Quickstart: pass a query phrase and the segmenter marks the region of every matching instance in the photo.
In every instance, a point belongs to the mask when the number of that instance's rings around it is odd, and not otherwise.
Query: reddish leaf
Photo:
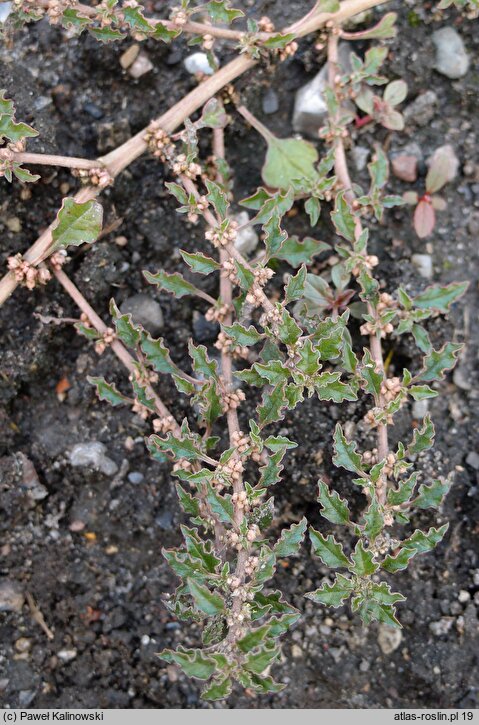
[[[435,214],[432,205],[429,201],[420,201],[417,206],[414,215],[414,227],[417,234],[420,238],[425,238],[431,234],[435,225]]]

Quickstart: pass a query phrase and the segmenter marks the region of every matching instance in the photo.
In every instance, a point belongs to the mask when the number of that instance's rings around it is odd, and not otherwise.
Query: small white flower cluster
[[[162,418],[158,418],[154,419],[152,423],[154,432],[157,433],[165,434],[174,430],[175,426],[175,421],[173,416],[169,415]]]
[[[59,23],[63,14],[69,7],[73,7],[75,4],[75,0],[49,0],[46,10],[50,23],[54,25]]]
[[[379,264],[379,258],[375,255],[365,255],[361,260],[360,264],[356,265],[352,270],[352,274],[355,276],[359,275],[364,267],[370,271]]]
[[[235,285],[239,285],[240,283],[237,273],[236,267],[232,259],[228,259],[223,262],[222,267],[222,275],[228,279]]]
[[[401,391],[402,387],[401,383],[401,379],[397,377],[393,377],[384,381],[381,386],[380,391],[386,402],[390,402],[396,398]]]
[[[370,451],[365,451],[362,455],[362,459],[365,464],[372,466],[378,463],[378,448],[374,448]],[[396,461],[396,457],[393,453],[389,453],[386,458],[386,462],[382,472],[387,476],[389,476],[393,473],[393,469]]]
[[[212,481],[212,483],[217,491],[222,491],[227,486],[231,487],[234,482],[238,482],[241,478],[244,468],[243,464],[239,458],[234,455],[227,463],[219,465],[216,469]]]
[[[132,411],[137,415],[144,420],[148,420],[148,417],[152,415],[152,411],[137,400],[136,399],[132,407]]]
[[[100,356],[105,351],[106,347],[112,343],[117,337],[115,330],[112,328],[107,328],[100,338],[95,344],[95,350]]]
[[[381,338],[385,338],[389,334],[391,334],[394,330],[394,326],[389,322],[381,322],[379,319],[374,322],[370,322],[368,321],[360,326],[360,331],[362,335],[376,335],[378,332]]]
[[[246,359],[248,356],[248,347],[242,346],[235,344],[234,340],[228,336],[224,332],[220,332],[214,346],[223,353],[228,354],[234,357],[239,358]]]
[[[231,410],[237,409],[240,405],[246,398],[245,393],[239,389],[233,392],[224,392],[222,395],[222,407],[224,414]]]
[[[258,267],[254,272],[255,281],[253,285],[246,295],[246,301],[256,307],[261,306],[264,300],[264,295],[263,288],[274,275],[274,273],[272,269],[265,267]]]
[[[389,425],[393,425],[393,417],[390,413],[386,417],[382,416],[383,410],[378,407],[374,407],[365,414],[364,420],[366,424],[373,428],[377,427],[381,421]],[[382,420],[378,420],[379,416],[381,416]]]
[[[288,43],[285,47],[277,50],[279,60],[282,62],[294,56],[298,49],[298,43],[295,41],[291,41],[293,42]]]
[[[278,325],[282,322],[282,316],[281,312],[277,307],[273,307],[262,314],[260,318],[260,326],[265,327],[271,326],[273,333],[277,332]]]
[[[222,246],[225,247],[232,243],[236,240],[238,224],[235,220],[230,220],[227,226],[223,229],[219,227],[208,229],[205,234],[205,238],[212,243],[214,247],[218,248]]]
[[[14,274],[16,281],[26,287],[27,289],[32,290],[39,284],[44,285],[51,279],[51,272],[44,266],[35,267],[24,259],[20,252],[15,255],[7,258],[7,266],[10,272]]]
[[[251,445],[251,441],[248,435],[245,434],[241,431],[234,431],[231,437],[231,441],[237,452],[241,454],[245,453]]]
[[[273,33],[275,29],[274,24],[268,16],[262,16],[258,22],[258,28],[260,32],[269,33]]]
[[[181,27],[185,25],[188,21],[188,14],[180,7],[173,7],[170,15],[170,19],[176,26]]]
[[[231,500],[234,505],[238,509],[245,511],[249,510],[249,504],[246,491],[242,491],[233,494]]]
[[[73,169],[72,174],[81,180],[82,184],[94,186],[103,189],[109,186],[113,183],[113,178],[109,172],[105,167],[97,167],[89,169]]]
[[[192,471],[192,462],[186,459],[177,459],[179,460],[175,462],[173,466],[173,472],[181,470],[188,472]]]
[[[195,202],[196,210],[190,210],[187,215],[188,221],[193,224],[197,223],[199,217],[197,212],[204,213],[208,209],[209,203],[205,196],[200,196],[198,200]]]
[[[226,316],[230,311],[229,306],[225,304],[218,306],[213,306],[208,309],[205,314],[205,319],[210,322],[223,322]]]
[[[175,148],[169,136],[161,127],[157,121],[152,121],[149,125],[145,132],[144,139],[152,155],[165,162],[173,158],[175,153]]]

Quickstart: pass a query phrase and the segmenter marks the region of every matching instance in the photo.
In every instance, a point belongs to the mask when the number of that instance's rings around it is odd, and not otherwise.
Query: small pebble
[[[426,254],[414,254],[411,258],[411,262],[421,276],[426,279],[431,279],[433,274],[432,256]]]
[[[102,110],[96,105],[93,103],[89,102],[84,104],[83,109],[86,113],[96,120],[100,120],[104,114]]]
[[[164,324],[164,320],[162,310],[158,302],[147,294],[141,293],[128,298],[120,305],[120,310],[122,314],[131,314],[134,322],[141,325],[155,337],[160,332]]]
[[[422,420],[427,413],[429,408],[429,402],[427,398],[423,400],[414,401],[412,405],[412,415],[415,420]]]
[[[417,177],[417,172],[418,162],[416,157],[411,155],[398,155],[392,159],[391,164],[393,174],[399,179],[403,181],[412,183],[416,181]]]
[[[358,172],[359,172],[365,169],[368,159],[370,155],[370,149],[361,145],[357,145],[352,147],[351,153],[355,166]]]
[[[20,232],[22,228],[20,219],[17,217],[10,217],[6,219],[6,225],[9,230],[14,233],[18,233]]]
[[[301,648],[297,644],[293,644],[291,650],[292,656],[294,659],[298,659],[303,657],[303,652]]]
[[[96,441],[92,441],[87,443],[80,443],[74,446],[70,453],[70,461],[72,466],[77,467],[81,467],[92,468],[101,472],[108,476],[112,476],[118,471],[118,467],[116,463],[106,455],[106,448],[103,443]]]
[[[24,595],[22,589],[18,583],[12,580],[4,579],[0,581],[0,612],[21,612],[24,602]]]
[[[435,69],[443,75],[453,80],[458,79],[466,75],[470,65],[468,54],[461,37],[453,27],[448,26],[435,31],[432,35],[432,40],[436,48],[436,52]]]
[[[466,458],[466,464],[470,466],[476,470],[479,470],[479,455],[476,451],[472,451],[470,452],[469,452]]]
[[[145,634],[141,636],[141,642],[142,646],[146,646],[150,643],[151,639],[149,635]]]
[[[448,633],[452,627],[454,620],[453,618],[443,618],[435,622],[431,622],[429,625],[429,629],[435,637],[439,637],[444,635]]]
[[[133,471],[128,474],[128,479],[131,483],[136,485],[140,484],[144,480],[144,476],[141,472]]]
[[[136,59],[130,67],[129,66],[128,72],[131,77],[136,80],[153,70],[154,66],[144,51],[141,51]]]
[[[243,256],[245,255],[252,254],[256,249],[259,242],[259,238],[257,233],[251,224],[243,229],[239,229],[235,242],[235,247]],[[235,220],[238,224],[241,227],[250,221],[248,213],[246,211],[242,211],[235,216]]]
[[[458,595],[458,599],[460,603],[464,603],[468,602],[471,598],[471,596],[469,592],[465,590],[460,590],[460,591]]]
[[[207,54],[202,52],[197,52],[188,56],[184,61],[185,69],[192,75],[199,73],[207,75],[212,75],[214,72],[214,68],[210,64]]]
[[[262,101],[262,108],[263,112],[267,115],[271,115],[276,113],[279,109],[279,100],[277,95],[275,91],[270,87],[263,96]]]
[[[435,92],[431,90],[429,90],[419,95],[411,104],[409,104],[404,110],[404,115],[407,121],[413,122],[419,126],[425,126],[431,121],[435,114],[438,104],[438,98]]]
[[[22,637],[15,641],[15,648],[18,652],[23,653],[27,652],[31,649],[32,643],[30,639],[23,637]]]
[[[122,68],[126,70],[132,65],[138,56],[139,52],[140,52],[140,48],[139,44],[132,44],[120,57],[119,61]]]
[[[378,634],[378,643],[383,653],[388,655],[395,651],[400,646],[402,639],[402,630],[391,627],[385,624],[380,624]]]
[[[73,649],[67,649],[61,650],[57,653],[57,657],[62,661],[65,663],[67,663],[71,661],[77,657],[77,650],[72,648]]]

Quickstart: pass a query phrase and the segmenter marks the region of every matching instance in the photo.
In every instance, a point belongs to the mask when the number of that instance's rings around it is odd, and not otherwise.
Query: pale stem
[[[13,152],[13,156],[12,161],[20,163],[65,167],[75,169],[91,169],[100,167],[98,160],[90,160],[82,158],[37,153],[17,152]],[[0,160],[2,156],[0,151]]]
[[[257,62],[243,54],[238,57],[219,70],[188,94],[168,111],[156,120],[166,132],[171,133],[189,117],[225,86],[255,66]],[[297,38],[319,30],[330,20],[340,23],[357,14],[378,5],[383,4],[383,0],[345,0],[336,14],[315,13],[314,9],[298,22],[284,29],[284,33],[294,33]],[[144,138],[146,129],[144,129],[119,147],[100,159],[114,178],[148,148]],[[25,254],[24,258],[31,263],[35,263],[36,258],[41,258],[51,244],[51,228],[49,228]],[[15,276],[11,273],[7,273],[0,282],[0,307],[17,286]],[[95,198],[100,192],[99,187],[89,187],[87,193],[83,189],[74,197],[77,202]]]
[[[350,207],[352,207],[355,197],[348,168],[343,140],[336,137],[335,144],[335,173],[345,191],[344,197]],[[338,71],[338,35],[330,33],[328,43],[328,78],[330,86],[334,89],[336,76]],[[371,356],[375,363],[377,370],[382,374],[384,381],[386,378],[381,343],[379,333],[369,335]],[[376,434],[377,438],[378,458],[379,462],[387,458],[389,451],[387,424],[379,423]],[[382,475],[382,485],[377,490],[379,503],[386,503],[387,487],[387,477]],[[360,218],[356,216],[355,236],[357,240],[363,231]],[[380,393],[375,399],[376,405],[382,408],[385,404],[384,396]],[[369,315],[376,318],[376,310],[369,302],[367,306]],[[366,256],[366,249],[362,254]]]
[[[53,270],[53,274],[78,307],[86,316],[96,330],[102,335],[108,330],[107,326],[98,315],[64,271],[60,270]],[[116,339],[110,345],[111,349],[131,374],[135,374],[135,361],[123,344],[120,340]],[[160,417],[164,418],[173,415],[152,388],[148,385],[147,390],[148,394],[154,402],[156,410]],[[175,433],[179,433],[180,429],[175,420]]]

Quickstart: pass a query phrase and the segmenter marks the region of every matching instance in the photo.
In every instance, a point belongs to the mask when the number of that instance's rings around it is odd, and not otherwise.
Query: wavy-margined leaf
[[[313,592],[306,593],[305,596],[315,602],[320,603],[335,608],[339,607],[350,597],[354,590],[354,585],[350,579],[341,574],[337,574],[333,584],[325,583],[320,588]]]
[[[338,234],[349,241],[353,242],[355,238],[356,219],[350,208],[350,207],[345,198],[345,192],[343,190],[337,194],[335,204],[334,210],[331,215],[331,218]]]
[[[303,264],[309,264],[314,257],[330,249],[330,245],[324,242],[316,240],[310,237],[300,240],[295,236],[289,236],[283,243],[278,251],[274,255],[275,258],[287,261],[292,267],[297,267]]]
[[[163,271],[160,271],[154,274],[144,270],[143,274],[145,278],[149,283],[158,286],[160,289],[173,294],[177,299],[187,295],[196,295],[203,297],[204,293],[186,280],[181,274],[177,273],[170,274]]]
[[[427,309],[436,310],[443,313],[447,313],[453,303],[463,295],[469,286],[469,282],[455,282],[442,287],[437,285],[428,287],[424,292],[414,297],[412,301],[415,307],[422,309]]]
[[[432,447],[435,433],[434,426],[428,413],[424,418],[422,427],[414,429],[413,438],[407,449],[407,453],[409,456],[417,454]]]
[[[298,524],[292,524],[289,529],[284,529],[280,538],[273,548],[274,554],[278,557],[287,557],[298,553],[302,540],[303,540],[307,525],[307,521],[304,517]]]
[[[236,321],[232,326],[223,326],[223,331],[239,345],[244,346],[251,346],[255,344],[263,338],[263,335],[255,328],[251,325],[247,328],[246,328]]]
[[[442,540],[449,527],[449,524],[445,524],[438,528],[432,527],[426,532],[417,529],[409,538],[402,542],[402,546],[409,549],[413,549],[418,554],[426,553],[434,549]]]
[[[215,615],[225,611],[225,603],[222,597],[218,594],[210,591],[207,586],[200,584],[192,579],[188,579],[187,582],[189,591],[194,600],[196,607],[206,614],[209,615]]]
[[[183,250],[179,250],[181,255],[193,272],[205,275],[208,275],[213,272],[218,270],[220,268],[220,264],[213,259],[201,253],[191,254]]]
[[[429,486],[424,484],[419,487],[418,496],[414,499],[413,504],[416,508],[424,509],[431,508],[437,508],[441,505],[453,482],[449,481],[434,480]]]
[[[105,382],[105,378],[88,376],[87,378],[88,382],[95,386],[97,394],[100,400],[108,402],[110,405],[115,406],[130,404],[132,401],[118,391],[114,384]]]
[[[189,650],[179,647],[177,651],[168,650],[164,650],[157,655],[165,661],[169,663],[175,663],[184,671],[187,676],[202,680],[206,680],[210,678],[216,670],[216,662],[211,658],[205,656],[201,650]]]
[[[213,701],[225,699],[232,692],[233,683],[230,677],[226,676],[227,677],[219,677],[214,679],[205,687],[201,693],[202,700]]]
[[[356,442],[348,442],[343,432],[342,426],[338,423],[336,426],[334,436],[334,446],[335,454],[333,458],[334,465],[345,468],[347,470],[360,474],[364,473],[362,468],[361,457],[356,451]]]
[[[244,16],[244,12],[242,10],[231,8],[228,0],[210,0],[204,7],[204,9],[208,14],[213,22],[214,23],[224,23],[229,25],[237,18]]]
[[[50,253],[60,248],[67,248],[71,246],[78,246],[84,243],[94,243],[101,232],[103,215],[102,205],[93,200],[82,203],[77,202],[72,198],[65,198],[59,211],[55,222],[52,228],[52,235],[53,243],[49,249]]]
[[[361,540],[359,540],[351,556],[351,563],[349,566],[350,570],[355,574],[362,577],[371,575],[377,570],[378,564],[374,562],[374,552],[365,549]]]
[[[417,379],[423,381],[443,380],[446,372],[454,367],[456,363],[458,354],[463,348],[463,344],[452,343],[448,342],[438,351],[433,350],[423,359],[423,370],[418,374]]]
[[[270,135],[268,139],[268,149],[265,162],[262,171],[262,178],[265,183],[273,188],[288,189],[293,181],[303,179],[312,180],[319,177],[314,165],[319,159],[317,149],[309,142],[298,139],[280,139]]]
[[[326,483],[320,480],[318,483],[319,489],[319,495],[318,500],[322,507],[321,511],[321,515],[333,523],[346,525],[350,521],[348,504],[345,500],[340,498],[339,494],[335,491],[330,492],[330,491]]]
[[[326,537],[312,528],[309,528],[309,534],[315,556],[318,556],[325,565],[332,568],[344,567],[348,567],[349,562],[343,551],[342,545],[335,540],[334,536],[330,535]]]

